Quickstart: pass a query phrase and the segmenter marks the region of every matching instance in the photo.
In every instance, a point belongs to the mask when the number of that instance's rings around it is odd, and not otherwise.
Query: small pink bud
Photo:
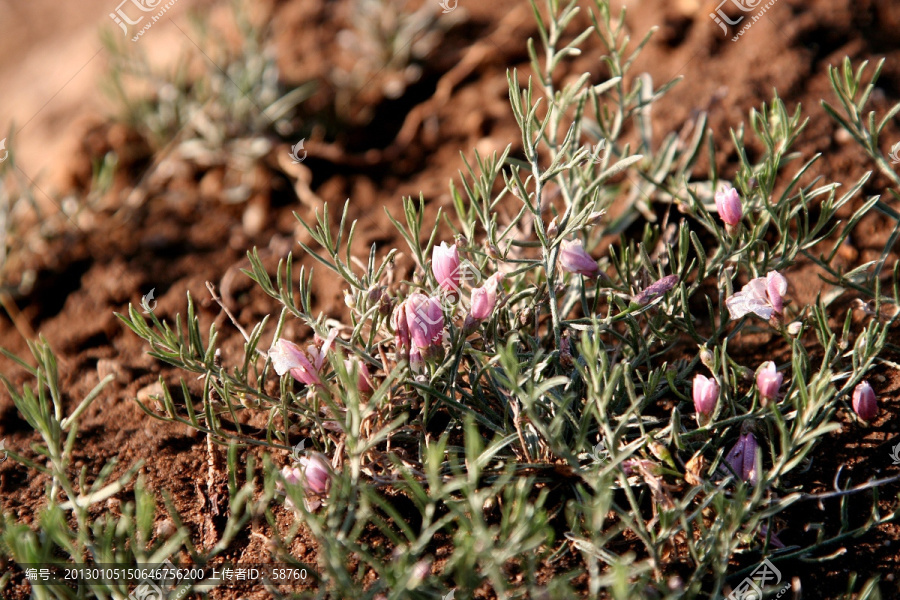
[[[591,278],[596,278],[599,274],[600,270],[596,262],[584,249],[581,240],[566,240],[561,243],[559,253],[559,263],[561,268],[565,271],[582,275]]]
[[[871,421],[878,413],[877,399],[873,389],[867,381],[863,381],[857,385],[852,394],[852,408],[863,421]]]
[[[327,462],[318,454],[313,454],[308,457],[301,457],[299,462],[302,473],[302,482],[305,490],[310,493],[318,495],[322,495],[326,493],[330,484],[331,474],[331,469]]]
[[[718,398],[720,389],[718,384],[714,378],[708,378],[701,374],[697,374],[693,381],[693,399],[695,408],[698,413],[707,416],[711,414],[715,408]]]
[[[771,361],[764,362],[762,367],[757,374],[756,382],[759,390],[763,405],[769,400],[775,399],[783,382],[783,374],[778,372],[775,363]]]
[[[448,247],[446,242],[442,242],[440,246],[434,246],[432,256],[432,271],[439,285],[445,290],[454,292],[459,289],[460,271],[460,260],[456,243]]]
[[[355,356],[354,358],[345,360],[344,364],[349,374],[353,374],[354,364],[357,371],[357,389],[363,393],[369,393],[373,391],[373,380],[366,363]]]
[[[546,230],[546,235],[548,239],[554,239],[558,234],[558,229],[557,218],[553,217],[548,226]]]
[[[759,481],[759,467],[756,457],[758,446],[755,436],[751,433],[747,433],[740,436],[738,441],[726,457],[726,461],[741,480],[755,484]]]
[[[399,353],[408,353],[410,349],[410,331],[408,322],[406,316],[406,300],[395,307],[391,317],[391,325],[395,333],[395,344]]]
[[[730,226],[734,226],[738,224],[742,217],[742,205],[741,200],[736,189],[732,188],[729,188],[715,193],[715,202],[718,213],[723,222]]]
[[[483,286],[473,289],[471,295],[471,310],[470,314],[472,319],[480,321],[484,320],[490,317],[495,307],[497,300],[497,292],[499,281],[504,276],[500,273],[496,273],[487,279]]]
[[[605,215],[607,211],[605,210],[591,212],[586,221],[586,225],[593,226],[599,224]]]

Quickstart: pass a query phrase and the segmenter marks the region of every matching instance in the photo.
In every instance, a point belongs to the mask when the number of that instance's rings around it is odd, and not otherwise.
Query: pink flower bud
[[[742,205],[741,200],[736,189],[732,188],[729,188],[715,193],[715,202],[718,213],[723,222],[730,226],[734,226],[738,224],[742,217]]]
[[[438,300],[419,293],[414,293],[404,302],[405,316],[409,330],[409,334],[413,344],[422,349],[441,342],[444,325],[443,311]]]
[[[783,381],[783,374],[778,372],[775,363],[767,360],[757,374],[756,382],[763,405],[767,400],[771,400],[776,398]]]
[[[701,374],[697,374],[693,381],[693,399],[695,408],[697,412],[705,416],[710,415],[716,407],[720,389],[718,384],[714,378],[708,378]]]
[[[852,405],[853,409],[862,420],[867,421],[874,419],[878,412],[877,399],[873,389],[867,381],[863,381],[857,385],[852,394]]]
[[[301,457],[299,462],[302,473],[302,483],[306,492],[318,495],[324,495],[327,491],[330,484],[331,474],[330,466],[319,454],[313,454],[308,457]]]
[[[357,389],[363,393],[369,393],[373,391],[374,387],[374,383],[366,363],[358,358],[354,357],[354,358],[345,360],[344,364],[349,374],[352,375],[354,366],[356,367],[358,380],[357,381]]]
[[[548,225],[546,231],[546,237],[551,240],[558,236],[558,229],[557,218],[553,216],[553,218]]]
[[[399,353],[408,353],[410,349],[410,334],[409,325],[406,318],[406,300],[395,307],[391,317],[391,325],[395,333],[395,344]]]
[[[730,466],[734,472],[741,480],[754,484],[758,483],[760,466],[757,461],[756,457],[758,446],[755,436],[751,433],[742,434],[738,441],[726,457],[726,461]]]
[[[591,278],[596,278],[599,274],[600,270],[596,262],[584,249],[581,240],[566,240],[561,243],[559,253],[559,263],[561,268],[565,271],[582,275]]]
[[[434,246],[432,256],[432,271],[438,283],[444,290],[451,291],[455,291],[459,289],[460,270],[460,259],[456,244],[448,247],[446,242],[442,242],[440,246]]]
[[[496,273],[487,279],[484,285],[473,289],[471,295],[471,310],[470,315],[472,319],[480,321],[489,318],[495,307],[497,300],[497,290],[499,282],[503,275],[500,273]]]

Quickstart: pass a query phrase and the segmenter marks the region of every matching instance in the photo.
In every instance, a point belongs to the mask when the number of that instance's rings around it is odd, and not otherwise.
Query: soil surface
[[[349,197],[349,218],[359,220],[353,251],[361,257],[374,242],[381,252],[406,247],[389,222],[383,206],[397,214],[401,197],[424,195],[431,220],[440,208],[452,211],[448,184],[463,166],[459,153],[500,151],[508,144],[521,153],[521,139],[508,103],[506,69],[516,68],[522,80],[529,72],[525,41],[536,34],[530,7],[524,0],[461,1],[439,44],[424,57],[420,76],[397,95],[391,72],[377,73],[355,97],[340,99],[328,82],[329,73],[353,59],[337,40],[353,18],[352,1],[288,0],[268,5],[281,77],[290,86],[316,78],[321,84],[308,106],[313,114],[343,102],[343,127],[307,144],[308,159],[288,170],[279,157],[290,150],[282,141],[252,169],[250,201],[226,203],[223,186],[229,166],[209,168],[183,160],[171,161],[163,174],[143,149],[145,140],[111,118],[85,118],[78,128],[64,128],[65,159],[43,164],[36,149],[67,107],[80,107],[95,94],[92,82],[77,74],[80,59],[63,58],[47,79],[28,79],[32,56],[88,38],[83,31],[107,25],[110,2],[90,2],[92,19],[21,20],[27,30],[12,41],[3,35],[12,15],[57,2],[1,3],[0,90],[17,83],[16,109],[23,114],[58,95],[28,126],[20,135],[24,171],[33,179],[42,169],[60,193],[85,194],[92,162],[112,149],[124,157],[108,204],[15,260],[7,271],[8,309],[0,313],[0,346],[27,357],[24,335],[42,334],[57,353],[62,387],[70,409],[108,373],[116,377],[84,415],[74,454],[74,467],[86,466],[90,480],[109,459],[118,459],[117,475],[138,460],[146,461],[141,471],[151,489],[168,489],[198,545],[214,537],[196,473],[205,472],[206,439],[188,429],[149,418],[132,399],[152,394],[158,377],[177,385],[179,374],[146,356],[146,345],[115,318],[153,288],[161,320],[186,312],[186,292],[196,299],[202,332],[217,323],[226,365],[240,357],[243,341],[207,291],[205,281],[213,282],[241,323],[251,323],[274,310],[274,303],[238,270],[246,267],[245,251],[256,245],[270,268],[300,241],[310,241],[291,213],[309,220],[327,204],[332,217]],[[716,162],[727,178],[738,161],[728,131],[748,121],[748,110],[770,100],[774,88],[791,110],[800,103],[810,122],[797,147],[805,156],[823,153],[813,173],[848,185],[873,168],[859,148],[846,140],[820,106],[822,98],[834,103],[826,68],[848,56],[855,62],[887,58],[873,106],[881,115],[900,99],[899,4],[888,0],[779,0],[741,39],[732,43],[709,17],[715,2],[650,0],[628,3],[627,23],[635,38],[654,25],[660,29],[638,60],[636,72],[648,71],[656,85],[678,76],[684,79],[654,107],[656,140],[680,128],[699,110],[707,110],[718,147]],[[878,420],[864,429],[847,417],[843,431],[829,436],[803,480],[829,492],[839,466],[844,465],[840,481],[858,483],[895,472],[890,456],[899,422],[900,374],[880,366],[872,379],[882,407]],[[808,598],[833,598],[846,588],[851,571],[865,578],[881,573],[884,598],[900,597],[900,582],[892,581],[900,554],[900,527],[888,526],[828,550],[841,554],[827,563],[788,563],[781,569]],[[11,461],[0,463],[0,507],[31,524],[44,501],[46,479]],[[808,523],[821,521],[831,536],[839,526],[839,500],[789,510],[777,533],[785,544],[807,544],[816,538]],[[861,222],[846,251],[854,264],[878,258],[893,228],[889,219],[873,211]],[[0,435],[9,447],[35,460],[29,445],[38,440],[5,392],[0,392]],[[318,268],[314,301],[318,310],[339,317],[343,311],[342,289]],[[588,71],[598,83],[608,76],[593,37],[560,80]],[[802,265],[789,275],[793,302],[812,302],[823,283]],[[268,552],[259,538],[244,535],[228,554],[245,562],[267,562]],[[170,24],[145,35],[147,48],[167,46],[174,30]],[[291,548],[299,559],[315,565],[316,541],[306,538]],[[871,495],[851,498],[850,512],[860,524],[869,514]],[[886,195],[887,179],[875,173],[861,195]],[[27,374],[4,358],[1,369],[16,385],[28,381]],[[28,585],[16,576],[4,597],[27,597]],[[878,505],[887,512],[900,486],[882,490]],[[746,365],[768,354],[763,344],[747,348]],[[263,590],[252,594],[215,590],[210,597],[267,597]],[[171,16],[176,29],[190,30],[183,10]],[[894,122],[883,139],[900,141],[900,130]],[[141,202],[125,203],[135,186],[142,186]],[[32,272],[35,284],[20,294],[22,278]],[[309,334],[297,328],[285,335],[301,338]],[[117,511],[115,499],[101,510]]]

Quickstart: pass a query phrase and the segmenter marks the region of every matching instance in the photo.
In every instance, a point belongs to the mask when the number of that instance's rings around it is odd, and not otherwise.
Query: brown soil
[[[12,299],[21,312],[15,324],[5,312],[0,319],[0,345],[18,354],[28,354],[20,331],[43,334],[57,353],[63,389],[71,406],[109,372],[117,376],[84,416],[73,459],[95,476],[106,461],[117,457],[119,473],[139,459],[146,461],[142,472],[152,490],[169,489],[199,545],[213,535],[195,473],[205,472],[206,440],[181,427],[150,419],[132,400],[161,375],[174,384],[179,374],[146,357],[146,347],[113,316],[153,288],[158,299],[157,316],[168,319],[185,312],[187,291],[197,300],[202,331],[214,321],[222,328],[223,361],[236,360],[243,341],[208,295],[206,280],[221,288],[240,322],[251,323],[273,310],[273,304],[241,273],[246,249],[259,245],[271,266],[284,253],[282,239],[306,239],[291,213],[310,219],[320,198],[333,214],[349,197],[351,218],[359,220],[354,250],[360,256],[375,242],[381,250],[404,246],[381,207],[397,212],[401,196],[424,194],[431,219],[440,207],[451,210],[447,183],[463,165],[458,155],[522,145],[508,104],[505,71],[515,66],[523,78],[529,71],[524,41],[535,34],[530,8],[524,0],[460,1],[465,15],[427,60],[420,80],[394,100],[381,93],[384,77],[377,76],[352,102],[348,126],[332,139],[307,145],[309,157],[295,174],[286,174],[277,159],[288,150],[279,145],[257,170],[252,201],[239,205],[221,202],[223,173],[186,163],[175,165],[170,176],[155,178],[140,206],[105,210],[50,243],[43,253],[21,257],[8,284],[31,268],[38,274],[32,292]],[[842,140],[818,101],[834,101],[825,69],[848,55],[854,60],[888,58],[874,102],[880,114],[900,99],[900,51],[895,42],[900,6],[888,0],[822,0],[814,2],[782,0],[736,44],[724,37],[708,16],[716,2],[649,0],[628,13],[628,24],[636,37],[655,24],[661,29],[639,60],[637,70],[648,70],[657,85],[679,75],[685,79],[654,108],[658,138],[680,128],[696,109],[707,109],[719,149],[715,160],[728,176],[737,162],[727,131],[746,121],[749,109],[770,99],[774,87],[791,109],[800,102],[811,121],[798,147],[805,155],[824,153],[814,173],[847,184],[871,168],[857,147]],[[829,491],[837,468],[844,463],[842,481],[857,483],[893,472],[889,454],[897,430],[900,375],[881,366],[873,380],[884,410],[869,429],[848,422],[816,451],[816,460],[804,478]],[[334,40],[351,15],[349,1],[289,0],[273,8],[280,69],[288,84],[326,76],[333,65],[347,58]],[[831,562],[786,564],[782,572],[799,580],[806,598],[832,598],[845,589],[850,571],[866,577],[896,572],[900,529],[892,525],[846,543],[844,554]],[[116,186],[121,198],[144,176],[149,163],[138,139],[118,125],[95,124],[79,133],[79,149],[62,168],[62,177],[81,193],[92,160],[112,149],[131,152]],[[0,464],[0,506],[30,524],[43,503],[46,479],[11,461]],[[787,514],[778,535],[787,544],[807,544],[816,536],[804,526],[821,521],[830,535],[840,526],[838,500],[798,507]],[[849,249],[856,264],[879,257],[893,223],[873,212],[862,221]],[[4,392],[0,397],[0,435],[9,447],[35,459],[28,446],[37,439]],[[319,268],[315,301],[319,310],[338,316],[342,309],[342,290]],[[597,83],[607,76],[593,38],[565,76],[591,71]],[[238,539],[229,555],[244,562],[266,562],[268,554],[260,540],[247,535]],[[822,284],[800,268],[790,277],[794,302],[812,301]],[[315,564],[315,540],[303,539],[293,549],[299,559]],[[333,92],[325,82],[310,106],[323,111],[334,103]],[[307,177],[314,196],[298,201],[291,177]],[[878,174],[868,182],[863,195],[884,194],[888,181]],[[860,522],[868,515],[869,496],[849,501]],[[26,597],[29,588],[19,576],[4,597]],[[17,384],[27,380],[26,375],[4,359],[3,369]],[[887,511],[900,486],[881,492],[879,506]],[[898,582],[883,581],[884,597],[900,597]],[[746,365],[755,365],[766,348],[748,348]],[[884,139],[900,140],[900,130],[891,126]],[[238,597],[218,589],[213,598]],[[117,510],[114,501],[102,510]]]

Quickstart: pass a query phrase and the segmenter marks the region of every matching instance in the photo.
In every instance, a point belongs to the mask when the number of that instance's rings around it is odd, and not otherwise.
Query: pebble
[[[156,533],[159,538],[163,539],[167,539],[174,535],[176,531],[176,527],[174,523],[171,519],[165,519],[156,524]]]
[[[142,388],[137,393],[137,399],[142,403],[146,404],[150,401],[152,396],[163,396],[163,388],[159,382],[155,382]]]
[[[836,132],[834,136],[835,140],[836,141],[842,144],[848,143],[854,140],[849,132],[841,127]]]

